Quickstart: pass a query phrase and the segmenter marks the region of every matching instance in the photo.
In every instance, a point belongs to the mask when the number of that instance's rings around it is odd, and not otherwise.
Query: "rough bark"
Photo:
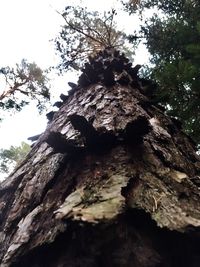
[[[14,172],[10,177],[0,184],[0,266],[31,267],[57,267],[68,266],[72,267],[115,266],[133,267],[162,266],[199,266],[200,258],[200,239],[199,234],[200,218],[199,193],[200,179],[200,161],[195,152],[195,145],[189,137],[182,132],[178,122],[166,116],[162,110],[150,102],[135,79],[124,82],[123,74],[110,84],[105,74],[99,81],[86,82],[85,77],[81,76],[79,82],[79,88],[73,91],[54,115],[46,130],[39,138],[26,159]]]

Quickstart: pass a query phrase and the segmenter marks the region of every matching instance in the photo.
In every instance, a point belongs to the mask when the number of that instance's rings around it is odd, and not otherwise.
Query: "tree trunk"
[[[10,177],[0,184],[0,257],[1,267],[65,267],[85,267],[110,266],[123,267],[185,266],[195,267],[200,266],[200,238],[199,234],[200,218],[200,190],[200,161],[195,152],[195,144],[182,130],[179,122],[166,116],[160,108],[152,104],[145,94],[137,75],[138,68],[132,68],[124,56],[115,51],[107,49],[87,64],[79,80],[78,88],[74,86],[72,91],[59,110],[54,115],[45,132],[41,135],[24,162],[18,167]]]

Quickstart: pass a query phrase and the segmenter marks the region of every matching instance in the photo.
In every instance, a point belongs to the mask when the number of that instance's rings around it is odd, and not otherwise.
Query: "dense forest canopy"
[[[199,55],[200,47],[200,5],[199,1],[184,0],[178,1],[171,0],[165,1],[147,1],[131,1],[124,3],[125,9],[131,14],[139,12],[143,13],[150,8],[157,8],[160,13],[154,13],[150,19],[147,19],[141,27],[139,33],[145,37],[148,50],[151,56],[150,60],[153,65],[148,71],[151,78],[155,80],[158,84],[156,95],[159,101],[166,105],[168,114],[172,115],[181,119],[185,130],[198,142],[200,141],[199,135],[200,97],[200,59]]]

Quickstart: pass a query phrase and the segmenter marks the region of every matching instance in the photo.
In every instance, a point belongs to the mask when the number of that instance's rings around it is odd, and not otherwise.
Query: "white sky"
[[[21,61],[22,58],[26,58],[29,62],[34,61],[42,68],[46,68],[52,65],[56,65],[56,57],[53,42],[49,42],[49,40],[54,39],[58,33],[63,22],[63,20],[55,10],[62,12],[65,6],[78,1],[60,0],[2,0],[0,3],[0,34],[1,38],[0,47],[0,66],[12,65]],[[46,128],[46,115],[39,116],[36,109],[31,105],[19,113],[8,117],[3,123],[0,123],[0,148],[7,148],[11,145],[19,145],[22,141],[26,141],[27,137],[40,133]],[[114,1],[104,0],[99,1],[89,0],[82,1],[82,2],[92,8],[99,10],[109,9],[112,5]],[[135,60],[135,64],[139,63],[142,64],[147,60],[147,55],[144,50],[140,50]],[[64,93],[68,86],[58,80],[54,82],[55,90],[59,91],[58,95],[62,92]],[[137,19],[133,20],[133,17],[130,24],[130,20],[127,16],[122,18],[121,23],[125,26],[139,23]],[[69,75],[69,81],[73,81],[74,77]]]

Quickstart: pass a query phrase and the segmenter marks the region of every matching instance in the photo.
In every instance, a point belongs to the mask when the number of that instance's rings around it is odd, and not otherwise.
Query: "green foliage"
[[[4,85],[4,89],[0,93],[0,107],[3,111],[14,110],[19,111],[32,100],[36,100],[39,111],[43,110],[47,101],[49,100],[50,96],[48,84],[48,80],[44,72],[34,63],[29,63],[25,60],[22,60],[21,63],[16,65],[15,68],[5,67],[0,69],[0,76],[1,80]]]
[[[8,149],[0,149],[0,172],[4,173],[8,173],[22,161],[24,161],[23,160],[30,150],[30,146],[27,144],[28,143],[22,142],[20,146],[12,146]]]
[[[122,32],[117,29],[117,24],[115,19],[117,14],[114,9],[110,11],[106,12],[102,14],[96,11],[88,11],[87,8],[80,7],[74,6],[66,6],[65,11],[61,14],[65,22],[65,23],[60,34],[55,41],[56,48],[61,58],[61,63],[59,66],[59,70],[71,68],[78,69],[83,66],[84,61],[88,56],[93,55],[100,50],[106,47],[116,47],[122,49],[125,47],[126,35]]]
[[[130,1],[125,3],[126,8],[130,13],[139,11],[144,13],[145,10],[157,7],[156,13],[150,19],[146,19],[139,34],[145,36],[147,47],[151,55],[151,59],[152,67],[150,72],[151,76],[159,85],[157,92],[157,98],[168,107],[168,113],[181,119],[187,132],[198,142],[200,142],[200,74],[200,2],[196,0],[166,0],[156,1],[145,0],[143,1],[137,1],[137,5],[130,5]]]

